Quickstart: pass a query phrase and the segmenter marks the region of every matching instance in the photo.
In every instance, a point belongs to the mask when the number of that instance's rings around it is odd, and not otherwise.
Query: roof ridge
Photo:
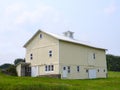
[[[99,49],[106,50],[108,49],[98,47],[93,45],[90,45],[90,42],[89,44],[84,41],[82,41],[72,38],[72,39],[68,37],[66,37],[63,35],[55,34],[50,32],[44,31],[40,29],[32,36],[33,37],[29,40],[28,41],[24,46],[25,48],[27,44],[40,32],[42,32],[47,34],[59,40],[60,40],[73,43],[83,45],[89,47]]]

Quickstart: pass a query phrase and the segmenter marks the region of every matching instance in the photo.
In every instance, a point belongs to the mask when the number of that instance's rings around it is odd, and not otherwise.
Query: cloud
[[[23,10],[25,5],[22,3],[14,3],[10,5],[5,8],[5,14],[8,16],[14,14],[12,13],[17,13],[21,10]]]
[[[112,14],[116,12],[117,8],[116,4],[112,2],[113,3],[111,3],[106,7],[104,8],[104,12],[107,14]]]
[[[50,23],[59,23],[59,21],[61,21],[60,17],[61,17],[58,12],[58,11],[53,8],[53,7],[46,5],[42,4],[42,3],[37,6],[33,5],[32,7],[27,4],[23,3],[15,3],[13,4],[12,4],[6,7],[5,11],[4,9],[3,18],[1,19],[4,19],[1,25],[1,27],[2,25],[3,27],[6,23],[7,27],[14,27],[12,26],[21,27],[29,25],[27,24],[32,25],[34,25],[39,23],[44,25],[45,24],[49,22]],[[4,26],[3,28],[2,30],[4,30]]]
[[[41,28],[40,26],[47,28],[49,27],[50,28],[53,24],[54,28],[56,25],[54,24],[59,23],[63,21],[59,18],[61,17],[58,12],[58,11],[53,8],[53,7],[46,5],[42,4],[36,5],[35,2],[31,8],[31,3],[30,5],[26,3],[13,3],[9,5],[8,5],[2,10],[0,20],[1,20],[0,25],[0,59],[0,64],[7,63],[5,62],[10,62],[10,63],[14,61],[14,59],[24,57],[25,51],[22,47],[27,40],[36,32],[36,27],[37,29]]]
[[[32,11],[24,11],[19,15],[18,16],[17,18],[16,16],[16,22],[14,23],[19,24],[24,24],[28,22],[35,23],[39,21],[40,19],[44,18],[45,15],[51,12],[53,12],[53,8],[46,6],[42,5],[44,6],[38,6],[40,7]],[[54,11],[54,13],[55,13],[55,12]]]
[[[6,20],[8,24],[12,24],[12,25],[14,24],[21,25],[19,24],[23,25],[21,24],[31,23],[35,23],[44,18],[46,17],[44,16],[49,16],[50,13],[54,13],[52,14],[56,13],[54,9],[51,7],[43,4],[42,6],[42,4],[39,6],[35,6],[28,8],[30,6],[24,3],[15,3],[11,5],[6,8],[4,13],[4,17],[8,18],[3,20]],[[8,20],[9,18],[9,22]]]

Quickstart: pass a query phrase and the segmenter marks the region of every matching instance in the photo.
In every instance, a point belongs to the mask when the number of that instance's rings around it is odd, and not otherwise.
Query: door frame
[[[88,72],[88,78],[91,79],[97,78],[97,74],[96,69],[89,69]]]
[[[39,68],[38,66],[34,66],[32,67],[31,68],[31,76],[34,77],[38,76],[39,74],[38,75],[39,70],[38,72]]]
[[[68,71],[67,73],[68,69],[67,71],[67,66],[63,66],[62,69],[62,76],[63,78],[67,78],[67,77]]]

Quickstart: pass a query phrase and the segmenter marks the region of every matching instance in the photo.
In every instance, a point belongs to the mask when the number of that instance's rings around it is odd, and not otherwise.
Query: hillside
[[[1,74],[0,75],[0,90],[119,90],[120,88],[120,72],[109,72],[109,77],[106,79],[102,79],[86,80],[65,80],[50,78],[39,78],[23,77],[18,77],[8,76]]]

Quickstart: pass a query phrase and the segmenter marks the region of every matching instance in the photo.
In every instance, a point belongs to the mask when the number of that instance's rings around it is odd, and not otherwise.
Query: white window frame
[[[45,65],[45,70],[46,72],[50,72],[54,71],[54,65]]]

